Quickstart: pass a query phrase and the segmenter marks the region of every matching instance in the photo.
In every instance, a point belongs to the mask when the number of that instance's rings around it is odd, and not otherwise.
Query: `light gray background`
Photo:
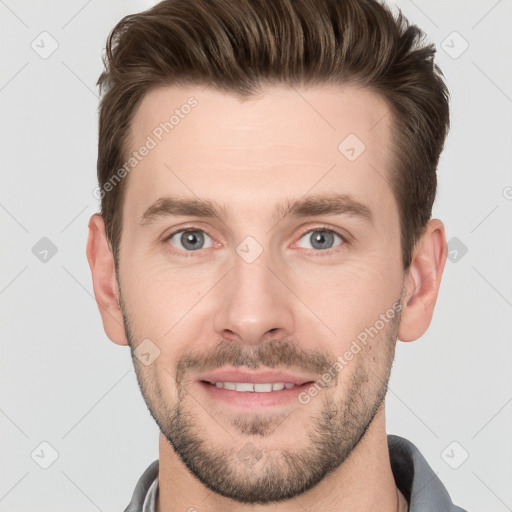
[[[140,395],[128,349],[111,343],[104,333],[95,301],[85,251],[88,218],[99,208],[92,192],[96,185],[97,99],[96,81],[102,69],[101,54],[108,32],[122,16],[149,8],[154,1],[30,1],[0,0],[1,60],[1,175],[0,208],[1,243],[0,308],[2,334],[0,360],[1,391],[0,412],[0,510],[6,512],[123,511],[143,470],[158,456],[158,431]],[[439,190],[433,216],[444,220],[453,260],[447,263],[433,321],[425,337],[412,343],[399,342],[387,400],[387,430],[414,441],[449,491],[455,503],[473,512],[512,511],[512,443],[510,433],[512,421],[511,349],[512,267],[511,197],[512,67],[512,0],[445,1],[405,0],[395,2],[410,19],[421,26],[438,47],[438,59],[451,93],[452,125],[439,168]],[[42,237],[50,238],[58,252],[44,264],[31,250]],[[38,465],[51,462],[51,448],[40,443],[48,442],[59,456],[47,470]],[[51,50],[52,37],[59,47],[44,59],[30,45],[42,52]],[[466,40],[470,47],[459,55]]]

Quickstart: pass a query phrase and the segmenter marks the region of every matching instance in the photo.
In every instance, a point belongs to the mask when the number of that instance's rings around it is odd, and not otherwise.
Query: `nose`
[[[215,331],[224,339],[235,341],[250,345],[260,344],[271,339],[280,339],[293,336],[295,324],[295,311],[299,306],[298,301],[287,283],[286,266],[274,261],[264,252],[250,264],[237,254],[234,257],[233,268],[222,282],[220,287],[216,287],[218,304],[214,323]]]

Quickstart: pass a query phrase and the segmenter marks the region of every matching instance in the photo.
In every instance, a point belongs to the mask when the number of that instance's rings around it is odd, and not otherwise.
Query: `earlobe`
[[[437,298],[447,255],[445,231],[443,223],[437,219],[432,219],[427,225],[421,238],[415,248],[411,265],[407,274],[405,286],[406,292],[402,302],[402,311],[398,335],[398,339],[402,341],[414,341],[423,335],[429,327]]]
[[[128,345],[121,311],[118,300],[119,294],[115,272],[115,268],[113,256],[106,234],[104,220],[100,214],[94,214],[89,221],[89,229],[86,252],[92,275],[94,293],[102,319],[103,325],[107,336],[115,343],[121,345]]]

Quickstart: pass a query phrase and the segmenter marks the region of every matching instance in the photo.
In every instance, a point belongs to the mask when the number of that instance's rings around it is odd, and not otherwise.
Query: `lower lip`
[[[288,389],[268,392],[240,392],[217,387],[213,384],[202,381],[199,381],[198,384],[208,395],[211,399],[223,402],[232,406],[252,409],[266,407],[277,406],[289,403],[298,400],[299,395],[307,389],[313,383],[311,382]]]

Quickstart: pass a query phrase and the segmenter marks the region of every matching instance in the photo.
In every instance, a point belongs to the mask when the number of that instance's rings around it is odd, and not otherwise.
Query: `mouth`
[[[229,390],[239,392],[270,393],[269,392],[281,391],[284,389],[290,389],[301,386],[301,384],[296,384],[288,382],[260,383],[232,382],[218,382],[200,381],[202,382],[216,387],[216,388]]]
[[[253,372],[241,370],[229,370],[223,369],[204,376],[196,381],[200,388],[210,400],[234,407],[250,410],[260,410],[264,408],[280,406],[297,401],[299,395],[315,382],[311,376],[293,374],[286,372],[265,371]]]

